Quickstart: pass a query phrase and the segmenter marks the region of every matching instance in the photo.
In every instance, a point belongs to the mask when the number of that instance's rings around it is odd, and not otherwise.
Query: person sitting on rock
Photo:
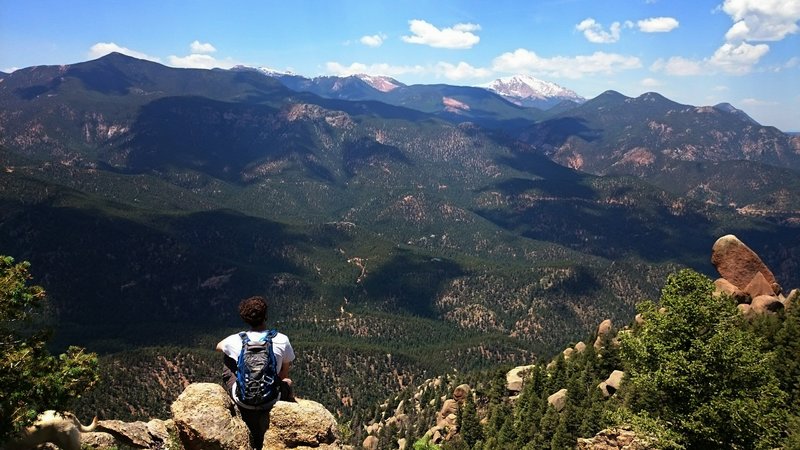
[[[293,397],[291,390],[292,381],[288,376],[292,361],[296,358],[293,349],[287,336],[281,333],[276,333],[272,338],[272,351],[275,357],[279,395],[267,404],[254,407],[240,401],[237,386],[238,360],[243,348],[243,332],[251,342],[262,341],[271,332],[266,328],[267,310],[267,302],[263,297],[253,296],[242,301],[239,305],[239,313],[241,318],[250,328],[246,331],[230,335],[217,344],[216,350],[224,353],[223,382],[227,391],[237,405],[243,420],[250,430],[251,445],[257,450],[262,450],[264,436],[269,426],[269,413],[272,407],[278,399],[292,401]]]

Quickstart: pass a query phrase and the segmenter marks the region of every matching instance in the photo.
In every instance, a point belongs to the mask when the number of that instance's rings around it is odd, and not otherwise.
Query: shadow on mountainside
[[[237,184],[242,184],[276,170],[282,173],[300,171],[312,178],[331,183],[336,180],[330,169],[324,166],[316,154],[313,129],[302,121],[290,122],[281,118],[275,108],[262,105],[222,102],[199,97],[171,97],[154,101],[142,107],[131,129],[132,139],[124,145],[129,168],[137,170],[190,169]]]
[[[434,304],[438,294],[446,284],[452,280],[465,274],[465,270],[458,264],[448,259],[430,258],[423,255],[415,254],[407,250],[397,249],[393,257],[387,262],[369,274],[364,283],[364,288],[372,297],[380,293],[383,303],[388,307],[424,317],[435,318],[437,314]]]
[[[383,144],[367,138],[363,138],[349,143],[344,147],[342,156],[344,169],[348,177],[352,178],[357,175],[358,171],[362,168],[379,164],[383,162],[394,163],[400,163],[407,166],[412,166],[413,162],[397,147]]]
[[[561,117],[536,123],[526,130],[520,133],[520,139],[525,142],[532,145],[537,148],[543,153],[547,153],[549,147],[559,147],[565,144],[570,138],[575,137],[587,142],[592,142],[601,139],[603,134],[603,129],[592,129],[587,125],[588,121],[582,118],[572,117]]]
[[[298,256],[287,250],[301,248],[307,237],[290,231],[280,224],[228,211],[212,211],[192,214],[140,215],[134,221],[117,208],[125,205],[91,204],[60,206],[87,200],[77,197],[66,199],[51,199],[35,204],[22,204],[11,201],[0,202],[0,248],[15,259],[31,261],[34,282],[45,287],[60,323],[72,323],[84,337],[98,340],[123,338],[119,335],[126,328],[136,338],[137,323],[190,320],[193,324],[217,322],[222,318],[236,316],[235,306],[241,298],[262,292],[270,285],[275,274],[303,277],[305,270],[297,264]]]

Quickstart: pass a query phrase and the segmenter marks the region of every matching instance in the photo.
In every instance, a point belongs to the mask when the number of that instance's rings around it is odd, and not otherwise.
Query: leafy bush
[[[0,443],[34,421],[38,413],[49,409],[64,410],[72,400],[79,397],[98,381],[96,356],[77,347],[69,347],[65,353],[57,356],[51,355],[45,347],[49,334],[40,327],[39,319],[46,300],[45,291],[40,286],[30,286],[29,264],[25,262],[15,264],[13,258],[0,255],[0,385],[4,387],[0,391]]]

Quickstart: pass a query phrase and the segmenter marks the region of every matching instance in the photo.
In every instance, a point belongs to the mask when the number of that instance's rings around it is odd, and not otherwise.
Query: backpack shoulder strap
[[[250,340],[246,332],[243,331],[239,333],[240,339],[242,340],[242,344],[244,345],[250,342]]]

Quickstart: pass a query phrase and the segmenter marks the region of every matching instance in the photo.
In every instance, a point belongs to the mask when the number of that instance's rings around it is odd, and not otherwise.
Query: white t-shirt
[[[293,349],[287,336],[281,333],[278,333],[272,340],[273,346],[273,350],[276,360],[276,369],[280,372],[283,362],[291,362],[295,359],[295,355]],[[222,350],[225,354],[235,360],[238,360],[242,347],[242,342],[238,333],[227,337],[221,342]],[[251,341],[259,341],[266,335],[267,331],[246,331],[247,335]]]

